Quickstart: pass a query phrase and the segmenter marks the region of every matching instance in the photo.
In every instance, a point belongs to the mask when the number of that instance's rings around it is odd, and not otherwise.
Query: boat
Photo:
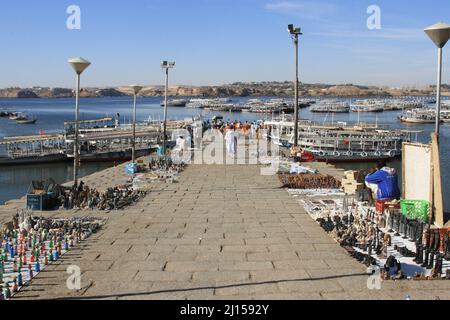
[[[93,133],[106,132],[110,132],[116,130],[120,125],[118,117],[115,119],[111,117],[106,117],[102,118],[89,120],[79,120],[79,130],[80,134]],[[64,131],[66,135],[70,135],[74,134],[75,130],[75,121],[64,121]]]
[[[400,157],[402,153],[402,143],[414,141],[413,134],[416,134],[415,140],[417,140],[417,136],[420,131],[392,130],[381,128],[377,126],[357,124],[353,125],[349,124],[317,124],[310,121],[302,121],[299,125],[299,132],[298,141],[299,147],[313,154],[316,160],[333,163],[346,162],[373,162],[379,160],[388,160]],[[293,121],[279,120],[265,122],[264,125],[272,128],[269,132],[272,132],[271,140],[276,144],[288,147],[292,146],[294,142]]]
[[[264,114],[279,114],[283,113],[287,114],[290,113],[294,113],[295,108],[294,107],[294,102],[290,100],[282,99],[270,99],[265,101],[258,99],[250,99],[243,105],[242,109],[248,112]],[[305,103],[299,103],[299,108],[309,106]]]
[[[15,120],[17,124],[35,124],[37,121],[37,119],[32,119],[24,118],[20,118],[22,119]]]
[[[38,164],[64,162],[68,159],[67,158],[66,154],[62,153],[53,153],[55,154],[33,155],[25,155],[16,157],[6,156],[0,156],[0,166],[12,166],[17,165]]]
[[[404,123],[428,124],[436,123],[436,111],[431,109],[426,109],[424,110],[410,110],[406,111],[402,114],[399,116],[399,120]]]
[[[350,107],[348,103],[339,101],[326,101],[326,100],[318,103],[314,106],[310,108],[310,111],[314,113],[349,113],[350,111]]]
[[[212,104],[207,107],[206,107],[203,109],[207,111],[220,112],[242,112],[242,108],[239,106],[232,104],[222,104],[218,103],[216,104]]]
[[[172,100],[168,100],[168,106],[171,107],[186,107],[186,105],[188,102],[187,100],[183,99],[170,99]],[[165,106],[165,101],[162,101],[160,105],[163,107]]]
[[[25,115],[21,112],[13,112],[9,114],[9,119],[15,121],[20,119],[24,119],[25,117]]]
[[[201,109],[215,106],[221,104],[228,104],[233,101],[232,100],[228,98],[217,98],[213,99],[191,99],[186,105],[186,107],[191,108],[201,108]]]
[[[355,103],[351,104],[350,105],[351,111],[354,112],[377,112],[375,113],[383,112],[385,111],[386,105],[385,103],[381,103],[375,100],[363,100],[361,101],[356,101]]]
[[[7,108],[5,109],[0,109],[0,117],[4,118],[8,117],[8,118],[14,114],[16,112],[12,109]]]

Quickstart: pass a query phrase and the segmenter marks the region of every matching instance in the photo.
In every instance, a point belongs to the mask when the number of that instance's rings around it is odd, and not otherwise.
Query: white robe
[[[233,158],[236,154],[236,139],[237,137],[234,131],[230,130],[226,133],[226,134],[225,138],[226,142],[227,153],[231,156],[233,156]]]

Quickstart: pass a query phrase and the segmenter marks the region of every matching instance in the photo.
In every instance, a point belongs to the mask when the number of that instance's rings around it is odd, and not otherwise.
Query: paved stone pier
[[[179,184],[159,185],[142,201],[124,211],[96,214],[110,219],[101,231],[70,252],[59,262],[49,267],[18,295],[16,299],[42,299],[65,298],[90,299],[404,299],[408,294],[414,299],[450,299],[450,281],[410,282],[382,282],[382,290],[368,290],[366,268],[351,257],[320,228],[288,194],[281,186],[276,176],[260,176],[260,167],[255,165],[231,166],[209,165],[192,165],[183,173]],[[71,265],[78,265],[82,271],[82,291],[68,291],[66,284],[67,277],[66,268]]]

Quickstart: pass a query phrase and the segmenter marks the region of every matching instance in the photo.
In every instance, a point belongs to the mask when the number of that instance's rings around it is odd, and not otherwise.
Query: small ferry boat
[[[12,109],[8,108],[2,108],[4,109],[0,109],[0,117],[3,118],[9,117],[8,118],[16,112]]]
[[[17,119],[16,122],[18,124],[35,124],[37,121],[37,119],[21,118],[22,119]]]
[[[203,98],[205,99],[191,99],[186,105],[187,108],[205,108],[213,106],[219,104],[227,104],[232,102],[232,99],[227,98],[223,98],[207,99]]]
[[[349,113],[350,111],[350,107],[348,103],[339,101],[321,101],[323,102],[316,103],[316,105],[310,108],[310,111],[314,113]]]
[[[171,107],[186,107],[186,105],[188,102],[187,100],[183,99],[170,99],[172,100],[168,100],[168,106]],[[163,107],[165,106],[165,101],[162,101],[160,105]]]
[[[208,107],[204,107],[204,110],[208,111],[219,112],[242,112],[242,108],[239,106],[233,104],[229,104],[213,103],[214,104],[210,104]]]
[[[399,116],[399,120],[404,123],[428,124],[436,123],[436,111],[428,109],[424,110],[410,110],[406,111],[402,114]]]
[[[354,103],[350,104],[351,111],[354,112],[384,112],[386,107],[386,104],[376,100],[360,100],[362,101],[357,101]]]

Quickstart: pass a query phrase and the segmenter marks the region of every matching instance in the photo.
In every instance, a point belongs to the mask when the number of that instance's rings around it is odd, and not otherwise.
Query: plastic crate
[[[377,200],[375,204],[376,212],[382,214],[380,213],[384,213],[386,209],[400,209],[400,203],[390,203],[386,201],[378,200]]]
[[[138,173],[138,167],[137,163],[130,163],[126,165],[125,170],[126,174],[134,174]]]
[[[400,202],[402,214],[410,219],[413,219],[418,220],[422,222],[427,222],[429,217],[429,203],[428,201],[420,200],[403,200]]]

